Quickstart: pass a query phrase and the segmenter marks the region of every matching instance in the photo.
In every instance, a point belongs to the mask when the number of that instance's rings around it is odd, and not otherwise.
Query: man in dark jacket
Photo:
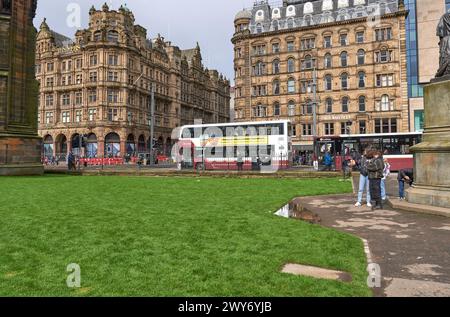
[[[383,209],[382,199],[381,194],[381,181],[384,176],[384,162],[381,153],[378,151],[374,151],[369,154],[369,162],[367,166],[367,169],[369,173],[369,181],[370,193],[372,201],[372,210],[377,209]]]
[[[399,189],[399,196],[400,200],[405,200],[405,192],[404,194],[405,186],[405,182],[406,182],[411,186],[412,186],[414,179],[414,174],[413,169],[404,169],[400,171],[398,175]]]

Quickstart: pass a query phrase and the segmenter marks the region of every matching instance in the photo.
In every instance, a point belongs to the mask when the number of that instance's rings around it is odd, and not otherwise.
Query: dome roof
[[[252,18],[252,14],[251,11],[247,10],[246,11],[245,9],[237,13],[235,17],[235,21],[241,19],[250,19]]]

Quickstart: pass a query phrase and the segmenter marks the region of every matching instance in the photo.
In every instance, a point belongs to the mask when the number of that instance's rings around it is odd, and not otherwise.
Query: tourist
[[[386,159],[384,159],[384,163],[385,167],[383,173],[383,177],[381,181],[381,192],[382,200],[385,201],[387,200],[386,185],[386,181],[387,179],[391,173],[391,166],[388,160]]]
[[[381,193],[381,181],[384,176],[383,174],[384,170],[384,162],[380,151],[373,151],[368,155],[369,161],[367,165],[367,169],[369,173],[369,182],[370,194],[372,202],[372,210],[379,209],[383,209],[383,205]]]
[[[399,191],[399,199],[401,200],[405,200],[405,182],[412,186],[414,181],[414,173],[413,169],[404,169],[400,171],[398,175]]]
[[[244,160],[243,156],[241,152],[238,152],[237,157],[237,162],[238,172],[243,171]]]
[[[70,151],[67,158],[68,170],[71,171],[73,169],[74,159],[72,151],[71,153]]]
[[[329,151],[327,151],[324,157],[324,161],[325,171],[330,171],[332,170],[333,160],[333,159]]]
[[[366,196],[367,204],[368,207],[372,207],[369,186],[369,182],[367,166],[368,162],[367,157],[367,150],[365,150],[362,156],[356,155],[355,153],[355,159],[356,167],[360,172],[359,186],[358,195],[358,200],[355,206],[358,207],[362,206],[362,203],[364,191],[366,192]]]

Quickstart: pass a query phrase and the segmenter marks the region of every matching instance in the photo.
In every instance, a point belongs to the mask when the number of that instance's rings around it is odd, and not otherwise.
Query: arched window
[[[289,78],[288,81],[288,93],[295,93],[295,79],[293,78]]]
[[[288,61],[287,66],[288,64],[287,69],[287,71],[290,73],[295,72],[295,60],[293,58],[289,58]]]
[[[313,114],[313,103],[311,99],[307,99],[303,107],[302,113],[305,115]]]
[[[287,28],[293,28],[295,25],[294,20],[293,18],[289,18],[287,21]]]
[[[343,73],[341,76],[341,88],[343,89],[347,89],[349,88],[348,79],[348,75],[347,73]]]
[[[275,95],[279,95],[280,93],[280,84],[279,80],[275,80],[273,83],[273,94]]]
[[[302,68],[303,69],[312,69],[314,66],[314,61],[311,56],[312,55],[307,55],[303,61]]]
[[[366,84],[365,82],[366,76],[364,72],[359,72],[358,75],[358,87],[361,88],[365,88]]]
[[[260,61],[259,60],[253,68],[253,72],[255,76],[260,76],[265,74],[265,64],[262,62]]]
[[[274,105],[273,112],[274,116],[280,116],[281,114],[281,110],[280,105],[277,101]]]
[[[272,30],[274,31],[278,31],[279,29],[279,22],[278,20],[274,20],[272,23]]]
[[[277,59],[272,62],[272,70],[273,74],[279,74],[280,70],[280,61]]]
[[[266,117],[267,115],[267,107],[262,105],[263,104],[259,104],[256,109],[257,113],[256,114],[257,117]]]
[[[94,39],[92,39],[96,42],[98,42],[102,40],[102,32],[100,31],[96,31],[94,34]]]
[[[328,53],[327,53],[324,58],[324,68],[328,69],[331,68],[332,68],[332,55]]]
[[[349,112],[349,98],[347,97],[343,97],[342,100],[342,112],[345,113]]]
[[[288,106],[288,115],[291,116],[295,116],[296,114],[296,109],[295,109],[296,107],[294,101],[289,101]]]
[[[331,91],[332,89],[332,76],[329,74],[325,76],[325,85],[324,89],[327,91]]]
[[[359,111],[361,112],[365,112],[366,110],[366,100],[365,96],[360,96],[359,99]]]
[[[107,38],[108,42],[117,43],[119,39],[119,35],[117,31],[108,31],[107,36]]]
[[[326,113],[333,113],[333,102],[332,98],[327,98],[326,101]]]
[[[260,24],[259,22],[256,26],[256,33],[260,34],[260,32],[261,34],[263,30],[261,22]]]
[[[358,49],[357,57],[358,61],[357,59],[358,65],[364,65],[365,63],[365,51],[361,49],[359,51]]]
[[[388,95],[383,95],[381,99],[381,111],[389,111],[390,109],[390,100]]]
[[[343,51],[345,52],[342,52],[340,56],[341,62],[341,66],[343,67],[347,67],[348,65],[348,56],[347,52]]]

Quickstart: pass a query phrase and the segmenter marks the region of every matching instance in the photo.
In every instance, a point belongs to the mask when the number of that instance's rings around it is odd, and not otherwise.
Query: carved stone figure
[[[440,47],[440,58],[439,69],[436,75],[437,78],[449,75],[450,77],[450,13],[444,14],[439,23],[437,29],[437,35],[440,39],[439,45]]]

